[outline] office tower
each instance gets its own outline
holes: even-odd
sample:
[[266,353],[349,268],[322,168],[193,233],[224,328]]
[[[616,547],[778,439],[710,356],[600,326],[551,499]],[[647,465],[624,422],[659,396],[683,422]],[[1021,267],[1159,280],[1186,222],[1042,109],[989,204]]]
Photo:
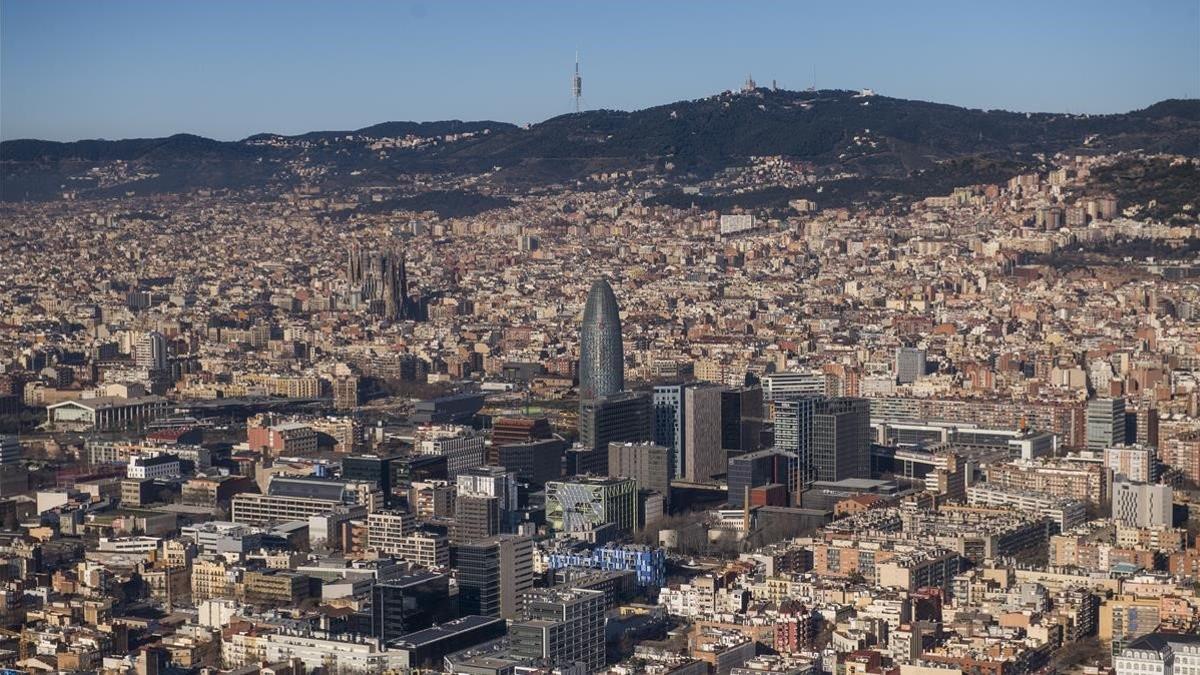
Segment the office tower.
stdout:
[[579,377],[579,390],[581,401],[603,398],[624,390],[624,361],[619,310],[616,298],[608,282],[599,278],[592,285],[588,295],[584,311],[581,335]]
[[798,500],[800,492],[807,483],[817,480],[812,455],[813,424],[818,404],[824,400],[824,395],[786,396],[775,401],[775,426],[774,435],[775,447],[793,455],[795,464],[792,469],[793,484],[789,486],[793,499]]
[[722,388],[716,385],[696,384],[687,386],[684,392],[684,463],[682,479],[692,482],[710,482],[713,476],[724,473],[726,467],[725,456],[721,445],[722,427],[721,420]]
[[242,585],[245,602],[259,607],[284,608],[297,606],[309,597],[310,580],[308,576],[281,569],[247,570],[243,577]]
[[731,508],[744,508],[748,491],[758,487],[774,484],[783,485],[785,490],[789,490],[792,484],[791,470],[796,461],[794,456],[776,449],[765,449],[729,458],[727,478],[729,491],[728,500]]
[[912,347],[901,347],[896,350],[895,357],[895,373],[897,383],[902,384],[912,383],[926,374],[926,350]]
[[668,448],[671,453],[671,478],[681,478],[685,462],[683,451],[684,439],[683,427],[684,429],[685,384],[656,385],[653,390],[653,410],[654,416],[653,439],[655,443]]
[[0,434],[0,465],[7,465],[19,463],[22,456],[21,448],[17,436]]
[[465,471],[457,476],[457,493],[459,497],[478,495],[490,496],[499,498],[501,507],[506,510],[516,510],[518,497],[515,477],[514,473],[501,466],[484,466]]
[[804,486],[814,481],[838,481],[850,478],[868,478],[869,474],[871,432],[869,403],[867,399],[843,397],[801,396],[776,401],[776,448],[795,454],[797,465],[793,477],[793,497],[797,497]]
[[1088,402],[1086,410],[1086,430],[1087,448],[1091,450],[1102,451],[1107,448],[1126,444],[1125,431],[1125,402],[1123,398],[1096,398]]
[[763,389],[757,386],[726,389],[722,391],[721,421],[722,425],[722,448],[728,452],[751,452],[759,449],[763,409]]
[[500,532],[509,532],[514,530],[518,506],[518,496],[515,473],[499,466],[484,466],[465,471],[457,476],[457,498],[460,504],[463,497],[482,496],[497,498],[497,507],[499,508]]
[[626,392],[612,395],[605,398],[582,401],[581,406],[579,426],[580,444],[586,449],[606,449],[609,443],[647,441],[653,439],[651,400],[649,394]]
[[455,502],[455,522],[452,533],[454,544],[460,544],[477,540],[500,534],[502,527],[502,502],[500,497],[484,495],[459,495]]
[[564,481],[551,481],[546,484],[546,522],[554,532],[585,534],[606,526],[613,526],[618,532],[632,533],[637,526],[637,484],[632,478],[622,478],[580,477]]
[[524,593],[533,587],[533,543],[530,538],[516,535],[501,535],[458,545],[456,553],[456,564],[460,614],[490,616],[516,620],[520,615]]
[[138,367],[153,372],[162,372],[168,369],[168,351],[166,337],[158,331],[149,331],[140,338],[135,348],[135,361]]
[[827,399],[820,405],[814,419],[813,456],[817,479],[838,481],[850,478],[869,478],[869,466],[871,437],[869,403],[866,399],[841,397]]
[[665,508],[669,508],[670,498],[670,454],[666,447],[651,443],[611,443],[608,448],[608,476],[632,478],[637,484],[638,490],[654,490],[663,496]]
[[578,662],[583,663],[589,673],[604,666],[605,639],[604,634],[604,607],[605,595],[603,591],[555,587],[531,590],[526,596],[523,614],[525,619],[512,625],[509,630],[512,654],[533,659],[546,659],[558,667]]
[[493,447],[496,457],[496,464],[514,471],[519,481],[539,486],[544,485],[546,481],[562,477],[562,464],[563,454],[567,447],[566,442],[559,438],[548,438],[529,442],[511,443]]
[[1167,485],[1142,483],[1117,479],[1112,486],[1112,519],[1120,524],[1136,527],[1169,527],[1173,525],[1173,489]]
[[454,613],[449,600],[449,578],[444,574],[432,572],[418,572],[375,583],[372,588],[371,625],[371,634],[384,642],[453,618]]
[[827,395],[827,376],[819,371],[814,373],[775,373],[767,375],[762,379],[763,401],[772,402],[781,398],[802,395]]
[[586,475],[606,475],[608,463],[608,447],[598,448],[591,448],[575,445],[566,450],[563,457],[563,476],[568,477]]
[[364,306],[369,312],[380,315],[389,320],[420,320],[424,319],[421,303],[409,296],[406,263],[404,253],[396,251],[368,251],[355,246],[348,251],[347,270],[351,296],[349,304],[353,307]]
[[653,391],[654,411],[654,442],[670,449],[672,478],[704,483],[725,470],[725,457],[722,448],[722,387],[710,384],[669,384],[656,386]]
[[361,455],[357,456],[347,456],[342,459],[342,479],[369,482],[377,486],[382,493],[384,505],[389,505],[393,502],[392,485],[392,464],[400,457],[392,456]]

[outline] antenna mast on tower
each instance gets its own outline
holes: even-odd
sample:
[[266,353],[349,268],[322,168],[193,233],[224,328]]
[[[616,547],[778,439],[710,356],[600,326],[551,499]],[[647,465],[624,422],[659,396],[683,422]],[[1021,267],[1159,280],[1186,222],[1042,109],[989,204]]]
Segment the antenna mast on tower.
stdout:
[[574,75],[572,81],[572,94],[574,102],[574,112],[579,113],[581,108],[582,88],[582,81],[579,70],[579,55],[577,50]]

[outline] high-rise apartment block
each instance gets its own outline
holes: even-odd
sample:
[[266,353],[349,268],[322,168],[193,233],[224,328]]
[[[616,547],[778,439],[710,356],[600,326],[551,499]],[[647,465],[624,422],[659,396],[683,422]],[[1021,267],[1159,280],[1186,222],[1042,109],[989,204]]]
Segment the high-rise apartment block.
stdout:
[[161,372],[168,369],[168,350],[166,338],[160,331],[149,331],[140,337],[135,348],[135,361],[138,367],[153,372]]
[[1055,496],[1088,501],[1098,505],[1108,502],[1111,471],[1098,463],[1068,462],[1044,459],[1021,460],[989,465],[985,470],[987,484],[1015,491],[1044,493]]
[[1147,446],[1131,445],[1106,448],[1103,452],[1105,466],[1112,471],[1114,477],[1121,476],[1128,480],[1136,482],[1152,482],[1158,479],[1158,461],[1155,449]]
[[926,353],[924,349],[909,347],[901,347],[896,350],[895,359],[895,372],[896,380],[900,385],[914,382],[926,374]]

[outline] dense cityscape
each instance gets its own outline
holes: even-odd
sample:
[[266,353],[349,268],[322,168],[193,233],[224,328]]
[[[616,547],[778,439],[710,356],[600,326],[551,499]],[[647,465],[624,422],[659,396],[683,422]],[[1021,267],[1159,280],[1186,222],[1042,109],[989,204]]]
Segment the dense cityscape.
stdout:
[[351,132],[64,142],[4,139],[0,160],[0,673],[394,675],[1200,675],[1200,100],[1178,98],[1120,115],[1021,114],[896,99],[866,88],[792,91],[754,81],[704,98],[630,112],[586,109],[577,55],[568,114],[539,123],[389,122]]

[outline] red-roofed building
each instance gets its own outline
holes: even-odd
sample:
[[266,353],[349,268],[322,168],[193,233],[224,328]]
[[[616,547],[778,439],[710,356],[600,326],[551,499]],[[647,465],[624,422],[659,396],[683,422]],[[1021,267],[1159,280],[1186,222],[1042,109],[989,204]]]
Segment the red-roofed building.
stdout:
[[834,509],[835,517],[838,518],[860,514],[870,510],[884,507],[888,504],[888,500],[882,496],[875,494],[858,494],[836,503]]

